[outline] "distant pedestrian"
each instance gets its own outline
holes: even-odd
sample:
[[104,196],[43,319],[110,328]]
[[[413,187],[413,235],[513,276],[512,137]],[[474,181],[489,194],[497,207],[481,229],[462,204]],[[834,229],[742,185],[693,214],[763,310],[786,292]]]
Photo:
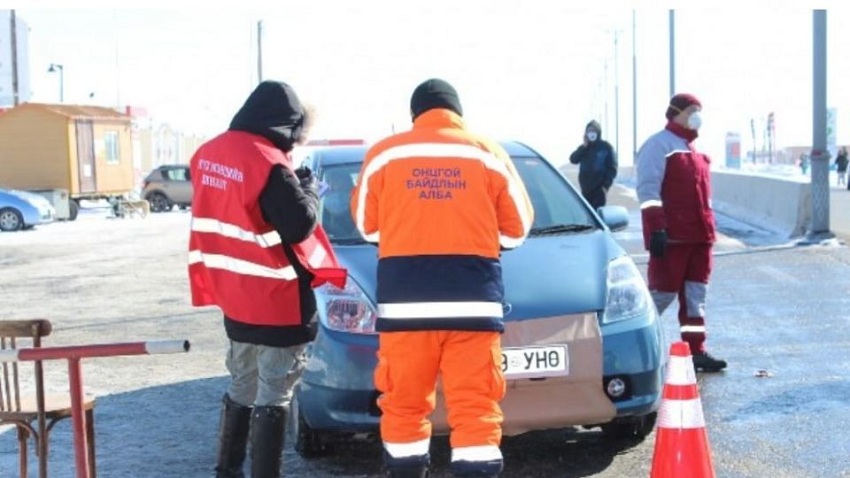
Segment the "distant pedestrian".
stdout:
[[809,163],[809,156],[805,153],[801,153],[799,160],[799,166],[803,175],[807,174]]
[[846,147],[843,147],[841,151],[838,154],[835,162],[837,170],[837,186],[846,185],[846,177],[848,165],[850,161]]
[[579,172],[579,183],[583,197],[588,201],[594,210],[605,205],[607,201],[607,193],[617,175],[618,164],[616,154],[611,144],[601,139],[601,128],[598,122],[590,121],[586,126],[583,138],[583,143],[570,156],[570,163],[580,165]]

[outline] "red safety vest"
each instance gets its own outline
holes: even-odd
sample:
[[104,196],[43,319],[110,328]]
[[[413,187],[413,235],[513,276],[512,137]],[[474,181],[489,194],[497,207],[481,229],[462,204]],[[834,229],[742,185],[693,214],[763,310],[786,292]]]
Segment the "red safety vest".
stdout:
[[[273,166],[279,164],[291,169],[291,158],[262,137],[243,132],[228,131],[201,146],[191,159],[191,177],[193,188],[192,219],[189,248],[189,274],[193,306],[217,305],[231,319],[250,324],[284,326],[301,324],[298,277],[286,256],[278,233],[262,216],[258,200]],[[316,287],[328,282],[340,288],[345,286],[346,272],[339,264],[322,226],[318,225],[313,234],[304,241],[292,247],[301,264],[314,275],[311,286]]]

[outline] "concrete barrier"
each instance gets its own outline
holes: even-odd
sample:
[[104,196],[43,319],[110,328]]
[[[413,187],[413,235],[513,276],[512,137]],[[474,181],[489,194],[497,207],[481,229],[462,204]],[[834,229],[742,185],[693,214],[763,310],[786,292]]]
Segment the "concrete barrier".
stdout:
[[721,171],[712,171],[712,206],[717,212],[755,226],[772,231],[790,238],[804,235],[810,223],[811,217],[811,183],[776,177],[750,175],[744,172],[740,173]]
[[[812,212],[811,199],[811,184],[798,180],[776,176],[755,175],[747,172],[721,171],[712,171],[712,206],[718,213],[789,238],[798,237],[805,234],[809,226]],[[630,189],[636,186],[633,166],[620,166],[616,182]],[[566,164],[559,169],[572,181],[577,185],[578,166]]]

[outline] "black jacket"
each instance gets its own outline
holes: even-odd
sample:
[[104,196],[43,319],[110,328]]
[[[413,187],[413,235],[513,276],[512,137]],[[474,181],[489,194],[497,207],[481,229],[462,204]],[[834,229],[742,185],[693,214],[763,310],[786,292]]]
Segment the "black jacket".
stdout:
[[612,145],[598,137],[597,140],[586,145],[579,146],[570,156],[570,163],[580,165],[579,172],[579,182],[581,190],[585,192],[591,192],[602,188],[609,189],[617,175],[618,164],[616,154]]
[[[284,327],[251,325],[235,321],[225,316],[224,323],[228,338],[234,341],[261,345],[285,347],[304,343],[314,340],[317,329],[315,299],[310,283],[314,277],[300,264],[290,246],[302,242],[314,231],[318,221],[318,195],[314,188],[301,187],[298,177],[283,165],[274,165],[259,199],[259,203],[263,216],[275,229],[281,237],[284,251],[299,277],[300,300],[302,325]],[[266,138],[284,152],[291,151],[303,125],[303,110],[297,97],[290,87],[283,83],[265,81],[257,87],[231,122],[230,130],[249,132]]]

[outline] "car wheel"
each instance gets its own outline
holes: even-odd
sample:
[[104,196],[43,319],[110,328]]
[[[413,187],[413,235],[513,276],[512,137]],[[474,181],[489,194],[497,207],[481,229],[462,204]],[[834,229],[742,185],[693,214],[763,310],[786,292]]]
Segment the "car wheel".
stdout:
[[298,454],[305,458],[317,458],[328,454],[330,450],[325,434],[319,432],[310,428],[300,411],[297,396],[292,400],[290,409],[292,414],[292,434],[294,437],[294,448]]
[[11,208],[0,209],[0,231],[10,232],[12,231],[16,231],[23,228],[24,226],[23,218],[21,214],[18,210]]
[[79,211],[79,204],[77,200],[71,199],[69,202],[69,221],[73,221],[77,219]]
[[642,440],[651,433],[654,429],[657,416],[657,411],[646,415],[635,417],[628,417],[614,420],[608,423],[601,425],[602,432],[605,437],[611,439],[637,439]]
[[151,208],[151,212],[164,212],[172,210],[173,205],[165,195],[161,193],[156,192],[149,195],[145,198],[149,201]]

